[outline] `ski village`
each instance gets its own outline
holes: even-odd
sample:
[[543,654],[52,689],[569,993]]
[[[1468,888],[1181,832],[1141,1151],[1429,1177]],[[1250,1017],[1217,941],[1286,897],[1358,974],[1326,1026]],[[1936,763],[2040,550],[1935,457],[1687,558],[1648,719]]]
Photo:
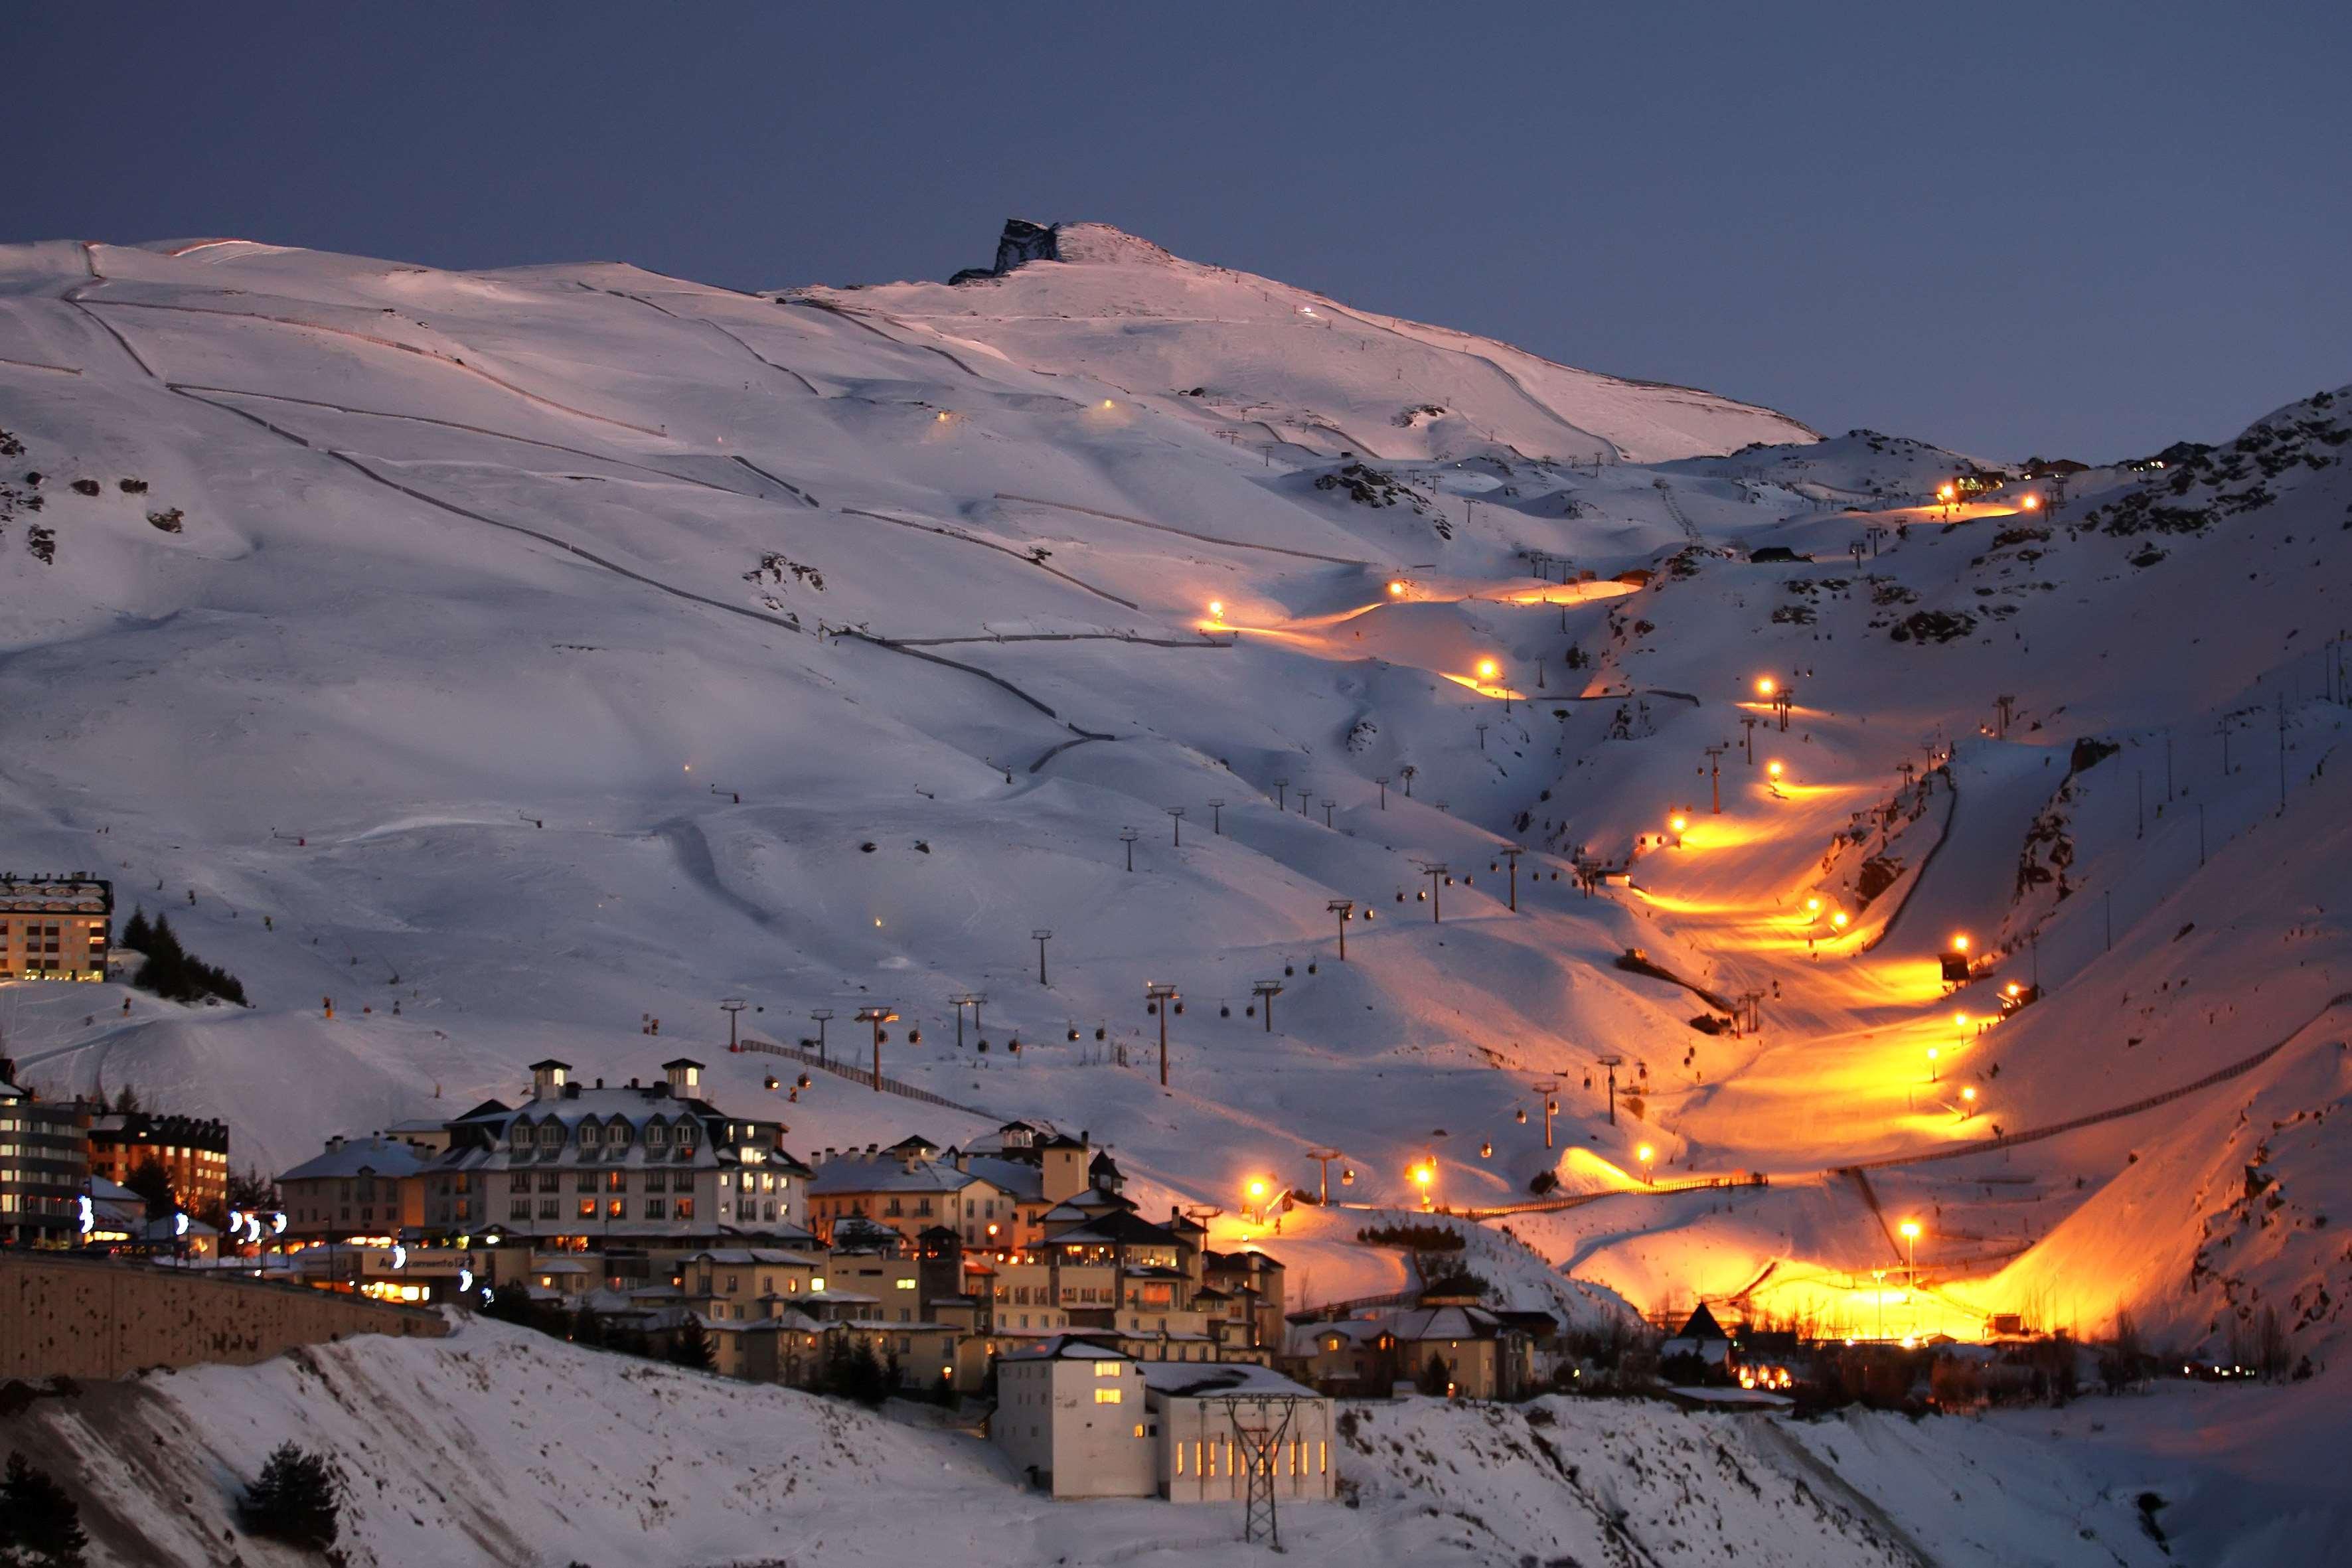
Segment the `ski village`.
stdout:
[[1015,222],[953,282],[734,292],[611,263],[463,273],[222,237],[0,247],[0,1558],[20,1563],[504,1564],[1349,1563],[2132,1564],[2342,1562],[2352,1165],[2332,1124],[2347,1095],[2352,394],[2285,387],[2232,438],[2105,460],[1960,454],[1869,429],[1833,435],[1707,392],[1602,375],[1171,253],[1106,225]]

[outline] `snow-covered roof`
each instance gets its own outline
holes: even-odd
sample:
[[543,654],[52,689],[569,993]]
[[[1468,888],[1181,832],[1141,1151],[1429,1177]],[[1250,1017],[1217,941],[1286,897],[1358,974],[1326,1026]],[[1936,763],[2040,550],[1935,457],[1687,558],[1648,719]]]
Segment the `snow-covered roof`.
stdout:
[[779,1266],[821,1268],[824,1266],[823,1259],[803,1253],[775,1248],[755,1247],[724,1247],[705,1249],[690,1255],[688,1261],[729,1265]]
[[1142,1362],[1138,1363],[1148,1390],[1165,1397],[1206,1398],[1249,1398],[1281,1395],[1322,1398],[1313,1391],[1265,1367],[1251,1363]]
[[822,1163],[809,1180],[808,1190],[812,1195],[876,1193],[952,1193],[982,1179],[939,1162],[903,1159],[896,1155],[837,1155]]
[[1122,1352],[1091,1339],[1058,1332],[1033,1347],[1005,1353],[998,1359],[1005,1361],[1088,1360],[1132,1361]]
[[381,1137],[348,1140],[280,1174],[280,1183],[329,1178],[348,1178],[368,1173],[385,1178],[400,1178],[422,1173],[427,1163],[409,1143]]

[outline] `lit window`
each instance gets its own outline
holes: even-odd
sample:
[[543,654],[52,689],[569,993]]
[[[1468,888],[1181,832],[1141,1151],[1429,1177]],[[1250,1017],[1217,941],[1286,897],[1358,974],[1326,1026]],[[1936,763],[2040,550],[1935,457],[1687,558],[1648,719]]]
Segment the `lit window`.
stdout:
[[1118,1376],[1121,1369],[1120,1364],[1114,1361],[1097,1361],[1093,1366],[1093,1375],[1099,1378]]
[[1145,1436],[1145,1426],[1139,1423],[1133,1427],[1133,1436],[1137,1438],[1141,1438]]
[[1123,1392],[1117,1388],[1098,1388],[1094,1391],[1094,1402],[1098,1405],[1117,1405],[1122,1403]]

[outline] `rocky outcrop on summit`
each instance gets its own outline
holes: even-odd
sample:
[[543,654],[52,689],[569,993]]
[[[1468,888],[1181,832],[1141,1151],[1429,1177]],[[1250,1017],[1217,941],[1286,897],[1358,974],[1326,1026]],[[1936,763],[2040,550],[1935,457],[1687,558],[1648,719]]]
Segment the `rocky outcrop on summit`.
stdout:
[[1039,225],[1027,219],[1009,217],[1000,237],[994,262],[990,268],[969,268],[959,270],[948,279],[951,287],[1002,277],[1016,268],[1033,260],[1060,260],[1057,239],[1061,225]]

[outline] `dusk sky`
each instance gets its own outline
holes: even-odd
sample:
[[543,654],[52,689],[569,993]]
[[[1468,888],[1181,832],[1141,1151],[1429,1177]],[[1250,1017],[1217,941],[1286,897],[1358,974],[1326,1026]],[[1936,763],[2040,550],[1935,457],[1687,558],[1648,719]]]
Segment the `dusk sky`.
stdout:
[[233,236],[465,268],[600,258],[740,288],[937,277],[987,259],[1005,216],[1108,221],[1190,258],[1274,276],[1367,308],[1488,333],[1575,365],[1707,387],[1780,408],[1827,432],[1864,424],[2001,459],[2039,452],[2101,458],[2228,434],[2278,404],[2352,379],[2352,154],[2341,76],[2352,50],[2352,6],[2286,3],[2248,7],[2146,5],[1478,7],[1370,5],[677,7],[116,5],[18,10],[0,131],[9,150],[6,240]]

